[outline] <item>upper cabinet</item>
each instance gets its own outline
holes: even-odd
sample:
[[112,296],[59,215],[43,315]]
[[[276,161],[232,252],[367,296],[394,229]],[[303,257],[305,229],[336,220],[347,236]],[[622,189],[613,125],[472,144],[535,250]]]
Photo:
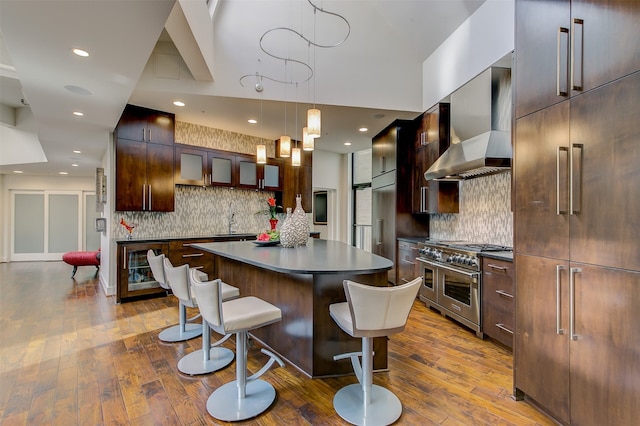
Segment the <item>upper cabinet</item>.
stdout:
[[238,181],[236,186],[241,188],[272,191],[281,191],[283,186],[283,176],[284,172],[282,164],[279,160],[273,159],[268,159],[266,164],[257,164],[255,156],[238,154],[236,158],[238,170]]
[[539,0],[523,0],[517,2],[516,25],[518,32],[527,37],[517,37],[515,46],[516,64],[516,102],[515,113],[518,118],[634,72],[640,67],[640,28],[640,9],[635,1],[570,0],[547,1],[542,8]]
[[133,105],[127,105],[124,110],[116,128],[116,138],[148,142],[173,146],[175,137],[175,118],[174,114],[149,109]]
[[135,106],[128,105],[115,130],[116,140],[116,211],[148,211],[167,212],[174,211],[174,115]]
[[236,160],[236,154],[231,152],[202,148],[194,146],[177,144],[175,147],[175,184],[201,186],[205,187],[210,186],[224,186],[231,187],[236,185],[236,172],[235,168]]
[[372,139],[372,177],[377,177],[389,172],[396,170],[396,154],[398,135],[397,134],[401,127],[397,126],[390,126]]
[[413,181],[412,210],[414,214],[459,213],[459,187],[457,181],[427,181],[424,177],[424,173],[450,145],[450,105],[446,103],[439,103],[424,113],[416,119],[415,154],[415,160],[413,170]]
[[291,165],[291,161],[283,161],[284,174],[283,191],[276,194],[276,203],[285,209],[290,206],[294,210],[296,206],[296,195],[301,195],[302,207],[307,214],[312,212],[312,151],[302,151],[300,167]]

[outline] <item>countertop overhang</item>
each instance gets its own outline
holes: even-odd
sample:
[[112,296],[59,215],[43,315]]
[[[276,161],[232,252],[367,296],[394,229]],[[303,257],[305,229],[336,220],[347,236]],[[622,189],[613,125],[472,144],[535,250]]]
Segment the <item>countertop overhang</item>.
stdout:
[[385,258],[338,241],[315,239],[309,239],[307,245],[294,248],[285,248],[278,245],[274,246],[260,246],[248,241],[219,242],[198,244],[192,244],[196,248],[230,259],[235,260],[277,272],[299,274],[343,274],[347,272],[354,274],[367,274],[390,270],[393,266],[392,262]]

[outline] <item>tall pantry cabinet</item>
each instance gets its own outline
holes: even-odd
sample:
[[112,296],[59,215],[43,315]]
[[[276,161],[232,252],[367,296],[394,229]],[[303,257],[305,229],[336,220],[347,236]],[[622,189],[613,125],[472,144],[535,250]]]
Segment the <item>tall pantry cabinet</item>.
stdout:
[[514,236],[516,279],[516,326],[514,356],[514,391],[517,397],[529,396],[561,423],[578,425],[633,424],[640,416],[640,244],[640,46],[640,1],[548,1],[520,0],[516,2],[516,28],[514,184]]
[[388,273],[388,281],[393,284],[402,284],[397,282],[397,264],[400,260],[397,255],[397,237],[417,237],[429,235],[429,221],[428,217],[412,214],[412,201],[415,127],[413,122],[409,120],[395,120],[372,139],[372,252],[394,262],[394,266]]

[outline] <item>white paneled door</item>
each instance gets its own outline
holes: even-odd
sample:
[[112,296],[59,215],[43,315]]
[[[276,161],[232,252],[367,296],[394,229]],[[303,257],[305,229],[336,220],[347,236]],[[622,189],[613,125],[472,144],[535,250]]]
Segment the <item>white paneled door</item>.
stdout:
[[60,260],[64,252],[97,248],[87,246],[96,244],[89,236],[90,229],[89,220],[93,223],[95,215],[95,197],[81,191],[12,191],[11,261],[27,261]]

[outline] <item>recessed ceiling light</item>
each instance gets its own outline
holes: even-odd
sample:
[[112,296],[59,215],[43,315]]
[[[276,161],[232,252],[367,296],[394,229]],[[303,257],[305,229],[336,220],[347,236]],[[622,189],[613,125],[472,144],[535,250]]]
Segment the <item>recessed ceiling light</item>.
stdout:
[[252,124],[256,124],[257,122],[258,121],[254,119],[250,119],[249,118],[248,123]]
[[181,107],[185,106],[185,103],[181,101],[175,101],[172,103],[176,106]]
[[73,166],[71,167],[78,167],[79,165],[75,163],[71,165]]
[[77,154],[81,154],[81,151],[79,150],[73,150],[73,153]]
[[344,145],[347,146],[351,146],[351,142],[345,142]]
[[368,131],[368,128],[364,127],[362,127],[358,129],[360,132],[364,132]]
[[60,171],[59,174],[62,175],[68,175],[68,172],[62,171]]
[[82,117],[83,115],[84,117],[84,113],[80,111],[75,111],[74,110],[73,115]]
[[82,49],[77,48],[73,48],[75,49],[72,49],[73,53],[77,55],[78,56],[84,57],[88,57],[89,55],[90,54],[86,51]]
[[13,172],[17,174],[21,174],[24,172],[21,170],[14,170]]

